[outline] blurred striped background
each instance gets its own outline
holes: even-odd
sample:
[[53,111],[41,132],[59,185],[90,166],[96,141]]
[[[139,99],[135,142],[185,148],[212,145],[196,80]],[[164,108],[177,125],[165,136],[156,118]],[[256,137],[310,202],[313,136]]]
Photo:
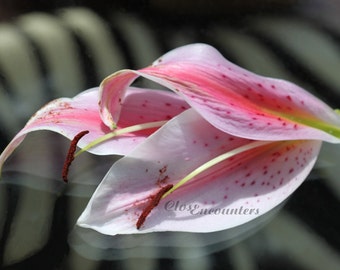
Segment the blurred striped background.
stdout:
[[[229,5],[220,0],[211,5],[201,1],[188,1],[187,6],[178,1],[142,1],[138,7],[124,6],[106,4],[104,9],[76,6],[26,12],[0,21],[0,150],[4,149],[8,142],[22,127],[33,113],[50,100],[59,97],[71,97],[88,88],[97,86],[104,77],[122,68],[140,68],[148,65],[165,52],[181,45],[198,42],[203,42],[214,46],[228,59],[243,67],[263,75],[290,80],[314,93],[334,108],[340,108],[340,25],[339,20],[340,4],[337,0],[274,1],[259,1],[230,1]],[[217,238],[215,245],[205,245],[205,238],[194,234],[189,234],[184,237],[193,247],[179,248],[182,236],[150,235],[141,240],[142,249],[133,249],[136,239],[127,237],[119,239],[98,237],[97,242],[78,241],[72,227],[98,183],[115,158],[95,157],[84,155],[72,169],[73,180],[67,187],[62,183],[58,174],[67,148],[67,141],[59,136],[44,133],[30,136],[21,149],[6,165],[0,186],[0,269],[199,269],[232,269],[245,270],[268,269],[340,269],[340,210],[339,201],[340,191],[339,146],[325,144],[317,165],[308,179],[271,220],[245,239],[234,241],[233,234],[227,236],[224,244]],[[173,242],[168,249],[159,248],[168,241]],[[131,248],[117,249],[118,244]]]

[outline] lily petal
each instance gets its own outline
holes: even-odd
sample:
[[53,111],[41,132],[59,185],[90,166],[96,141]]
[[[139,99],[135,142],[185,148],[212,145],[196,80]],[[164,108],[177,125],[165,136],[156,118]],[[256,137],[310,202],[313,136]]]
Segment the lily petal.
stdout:
[[[78,145],[81,148],[98,138],[112,131],[102,121],[99,112],[98,99],[98,88],[94,88],[83,92],[72,98],[63,98],[57,99],[49,103],[42,108],[28,121],[26,125],[13,139],[2,153],[0,157],[0,169],[8,157],[18,146],[24,139],[27,134],[33,131],[42,130],[50,130],[61,134],[71,139],[81,131],[88,129],[89,133],[81,139]],[[154,121],[168,120],[189,107],[182,99],[173,93],[161,90],[153,90],[141,89],[130,87],[121,101],[121,117],[117,127],[122,128],[142,123]],[[118,154],[123,155],[131,151],[137,145],[153,132],[155,128],[142,131],[124,134],[90,148],[89,152],[100,155]],[[171,107],[166,105],[171,103]]]
[[[91,228],[107,235],[169,231],[210,232],[231,228],[249,221],[269,211],[288,197],[304,180],[314,165],[321,143],[320,141],[286,141],[270,142],[266,145],[247,151],[224,161],[204,172],[160,201],[159,205],[150,213],[140,230],[136,230],[136,223],[151,197],[164,185],[174,184],[187,175],[196,168],[220,154],[250,143],[252,141],[227,134],[215,128],[191,108],[171,120],[141,144],[132,152],[115,163],[95,192],[85,210],[80,217],[77,224],[83,227]],[[205,208],[207,212],[199,214]],[[230,213],[222,214],[222,210]],[[220,211],[215,213],[208,211]]]
[[151,66],[137,71],[131,70],[122,70],[106,78],[101,85],[101,97],[103,101],[101,105],[102,120],[109,126],[119,118],[119,107],[112,97],[122,95],[127,88],[138,76],[142,76],[169,88],[180,95],[208,121],[218,129],[236,136],[258,140],[273,140],[320,139],[334,143],[340,143],[340,116],[323,102],[305,90],[294,84],[283,80],[263,77],[241,68],[229,62],[213,47],[203,44],[194,44],[178,48],[166,54],[160,58]]

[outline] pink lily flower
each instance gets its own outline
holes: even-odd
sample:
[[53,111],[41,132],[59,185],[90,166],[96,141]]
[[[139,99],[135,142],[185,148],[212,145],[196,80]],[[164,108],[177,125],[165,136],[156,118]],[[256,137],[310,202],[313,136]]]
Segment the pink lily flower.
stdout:
[[109,235],[169,231],[208,232],[223,230],[243,224],[271,210],[285,200],[305,180],[316,161],[322,142],[340,143],[340,119],[338,114],[320,100],[301,88],[289,82],[260,76],[245,70],[227,61],[212,47],[202,44],[196,44],[179,48],[163,56],[151,66],[137,71],[125,70],[116,73],[104,80],[101,90],[101,111],[103,120],[107,126],[114,126],[121,112],[119,102],[111,97],[123,95],[135,78],[142,76],[169,88],[180,95],[192,108],[178,115],[154,133],[127,155],[114,164],[95,192],[77,224]]
[[[105,79],[99,90],[90,90],[70,99],[60,99],[50,103],[39,111],[16,136],[0,156],[0,166],[30,131],[47,129],[61,133],[71,139],[84,129],[90,132],[79,141],[80,148],[99,154],[128,154],[114,164],[96,191],[77,223],[81,226],[91,228],[109,235],[161,231],[177,231],[210,232],[229,228],[245,223],[267,212],[288,197],[305,179],[315,163],[322,141],[339,143],[340,131],[339,127],[340,121],[338,114],[317,98],[295,85],[285,81],[261,77],[234,65],[226,60],[212,47],[202,44],[195,44],[176,49],[157,60],[152,66],[139,70],[122,70]],[[152,90],[133,89],[129,86],[139,75],[167,87],[179,95]]]
[[80,132],[86,130],[90,132],[79,141],[78,146],[83,149],[97,155],[113,155],[111,154],[123,155],[129,152],[137,145],[158,128],[170,119],[188,108],[188,104],[179,97],[169,92],[158,90],[149,90],[130,87],[123,96],[118,97],[120,101],[121,114],[119,121],[116,126],[111,129],[105,125],[101,117],[98,104],[99,100],[99,88],[94,88],[83,92],[72,98],[62,98],[52,101],[35,113],[20,132],[16,135],[5,149],[0,156],[0,171],[5,161],[20,144],[28,133],[40,130],[48,130],[59,133],[71,140]]

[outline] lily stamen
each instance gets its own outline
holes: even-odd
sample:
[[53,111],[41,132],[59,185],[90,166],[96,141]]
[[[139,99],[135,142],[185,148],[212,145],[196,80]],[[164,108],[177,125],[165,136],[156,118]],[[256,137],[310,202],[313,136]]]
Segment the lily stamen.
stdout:
[[232,157],[236,155],[255,148],[273,143],[272,141],[255,141],[245,145],[244,145],[226,153],[224,153],[210,160],[197,168],[183,178],[178,182],[162,196],[162,200],[164,198],[189,181],[191,180],[198,175],[203,172],[215,165]]
[[62,177],[64,182],[68,182],[68,174],[69,168],[75,157],[79,156],[82,153],[97,145],[117,136],[132,132],[153,128],[159,127],[167,123],[168,119],[163,121],[159,121],[140,124],[116,130],[96,139],[88,144],[76,153],[75,154],[77,144],[81,138],[85,135],[89,133],[89,131],[83,131],[77,134],[72,141],[66,158],[64,164],[62,173]]
[[120,129],[116,129],[113,131],[102,136],[91,142],[84,147],[75,154],[74,157],[76,157],[82,153],[97,145],[115,137],[121,135],[132,132],[140,131],[142,130],[160,127],[167,123],[168,121],[169,120],[165,120],[163,121],[159,121],[140,124],[135,125]]
[[79,156],[82,153],[97,145],[117,136],[132,132],[153,128],[159,127],[167,123],[169,120],[159,121],[135,125],[120,129],[114,131],[104,135],[91,142],[84,147],[75,154],[77,144],[81,138],[85,135],[89,133],[89,131],[83,131],[77,134],[71,142],[69,150],[63,166],[62,175],[64,182],[68,182],[68,174],[69,168],[75,157]]
[[136,223],[136,228],[139,229],[144,223],[147,217],[154,208],[159,204],[160,200],[164,198],[186,183],[191,180],[198,175],[203,172],[215,165],[232,157],[243,152],[266,145],[272,144],[272,141],[254,141],[242,146],[232,150],[226,153],[224,153],[210,160],[197,168],[187,175],[174,185],[170,184],[160,189],[156,194],[151,196],[150,200],[139,217]]
[[164,194],[173,187],[172,183],[161,188],[155,195],[151,196],[150,200],[148,204],[144,209],[137,221],[136,224],[136,228],[139,229],[144,224],[145,220],[150,213],[159,203],[163,195]]
[[64,164],[62,172],[62,177],[65,183],[66,182],[67,184],[68,180],[68,174],[69,168],[71,164],[75,157],[74,153],[75,153],[77,145],[77,144],[82,137],[89,133],[88,129],[79,133],[75,136],[71,142]]

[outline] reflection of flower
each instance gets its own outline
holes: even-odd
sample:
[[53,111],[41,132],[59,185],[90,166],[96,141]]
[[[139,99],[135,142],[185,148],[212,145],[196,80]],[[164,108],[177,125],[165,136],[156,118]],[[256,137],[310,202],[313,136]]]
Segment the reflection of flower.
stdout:
[[[71,138],[81,131],[89,129],[89,133],[80,142],[80,147],[98,154],[127,154],[114,164],[98,188],[78,221],[79,225],[92,228],[106,234],[121,234],[157,231],[178,231],[209,232],[233,227],[254,219],[258,215],[191,215],[186,211],[165,211],[164,206],[167,200],[179,200],[185,204],[194,204],[203,209],[241,208],[260,209],[256,213],[262,215],[287,198],[305,179],[315,163],[322,141],[340,143],[340,119],[338,114],[318,99],[292,83],[259,76],[234,65],[227,61],[212,47],[200,43],[179,48],[163,56],[151,66],[137,71],[123,69],[104,80],[99,91],[95,90],[85,92],[72,99],[60,99],[49,104],[38,112],[19,133],[1,155],[0,159],[2,163],[28,132],[40,129],[49,129],[63,134]],[[130,85],[139,75],[167,87],[179,95],[153,90],[131,88]]]

